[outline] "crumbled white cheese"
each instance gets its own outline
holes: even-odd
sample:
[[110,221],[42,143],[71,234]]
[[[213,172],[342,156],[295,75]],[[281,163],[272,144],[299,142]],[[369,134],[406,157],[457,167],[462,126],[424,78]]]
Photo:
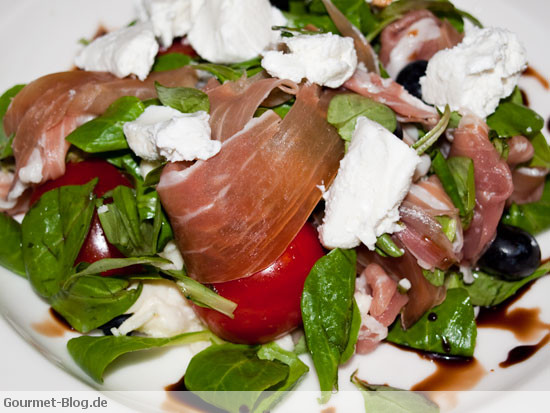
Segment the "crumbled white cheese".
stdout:
[[144,180],[145,178],[146,180],[147,175],[152,171],[161,165],[162,165],[162,163],[158,161],[152,161],[144,160],[142,159],[139,165],[140,174]]
[[139,79],[144,80],[150,71],[159,48],[152,27],[151,23],[139,23],[132,26],[123,28],[109,33],[96,39],[88,45],[76,56],[75,63],[77,67],[90,71],[106,71],[112,73],[118,77],[123,78],[131,74],[136,75]]
[[25,166],[25,167],[19,169],[18,175],[20,181],[26,184],[29,183],[40,183],[42,180],[42,174],[43,164],[40,149],[35,147],[32,152]]
[[245,1],[241,0],[205,0],[195,19],[194,23],[188,34],[188,38],[191,45],[201,57],[215,63],[235,63],[245,61],[257,57],[271,44],[277,41],[280,36],[280,32],[271,30],[273,26],[286,26],[286,20],[280,11],[271,5],[268,0]]
[[354,298],[358,306],[359,312],[361,316],[361,323],[358,340],[363,339],[363,335],[365,335],[370,339],[374,339],[380,341],[386,338],[388,333],[388,329],[371,315],[369,315],[370,307],[372,303],[372,296],[364,292],[356,291],[354,294]]
[[412,286],[411,282],[406,278],[402,278],[399,282],[398,285],[405,290],[409,290]]
[[205,0],[140,0],[138,3],[138,12],[140,21],[150,21],[152,25],[154,33],[164,47],[169,47],[175,37],[183,36],[189,32],[198,13]]
[[403,36],[395,46],[390,53],[389,62],[385,69],[391,77],[395,79],[403,68],[409,63],[414,60],[414,51],[418,50],[425,43],[433,39],[438,39],[441,35],[441,31],[435,19],[431,18],[423,18],[414,23],[407,29],[407,33]]
[[197,159],[205,160],[217,154],[221,148],[221,142],[211,140],[211,131],[209,123],[209,115],[203,111],[187,114],[166,106],[150,106],[134,121],[125,123],[123,129],[130,148],[141,158],[151,161],[165,159],[171,162],[184,161],[191,161]]
[[410,188],[414,171],[420,160],[415,151],[379,124],[365,117],[358,117],[349,149],[340,164],[338,173],[333,183],[324,196],[326,201],[325,216],[319,230],[321,241],[326,248],[353,248],[362,243],[372,250],[376,242],[377,237],[385,233],[392,233],[400,230],[398,208]]
[[485,118],[494,112],[500,100],[510,95],[513,91],[522,72],[526,67],[526,51],[515,34],[507,30],[498,28],[479,28],[471,26],[467,31],[463,41],[453,48],[440,51],[433,56],[428,65],[425,77],[420,79],[423,97],[426,102],[442,107],[446,104],[450,105],[451,109],[463,113],[473,113],[479,117]]
[[174,241],[168,242],[163,251],[158,254],[158,255],[171,261],[173,263],[161,264],[159,267],[164,270],[182,270],[184,262],[181,254]]
[[287,46],[288,52],[278,51],[269,51],[265,53],[261,63],[262,67],[271,75],[283,79],[289,79],[295,82],[299,82],[304,78],[313,83],[333,88],[339,87],[352,76],[357,67],[357,57],[354,45],[353,39],[328,33],[316,35],[298,35],[280,40]]
[[199,331],[204,328],[196,316],[190,304],[185,298],[177,286],[172,282],[165,280],[146,282],[138,299],[127,312],[133,314],[117,328],[111,330],[114,335],[125,335],[132,331],[138,331],[152,337],[169,337],[186,332]]

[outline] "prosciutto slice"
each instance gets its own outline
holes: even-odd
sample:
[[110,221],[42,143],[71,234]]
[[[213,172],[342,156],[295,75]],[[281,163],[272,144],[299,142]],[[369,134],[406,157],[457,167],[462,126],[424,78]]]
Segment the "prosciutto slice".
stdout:
[[248,79],[244,77],[236,82],[227,82],[217,87],[207,90],[211,105],[210,116],[211,135],[213,139],[224,141],[238,132],[253,118],[255,112],[262,102],[266,100],[271,93],[278,88],[296,95],[299,87],[293,82],[289,80],[283,80],[275,78],[260,78],[256,77]]
[[430,127],[435,125],[439,121],[439,116],[435,108],[426,104],[406,91],[402,86],[391,79],[384,79],[375,73],[370,72],[368,73],[358,68],[352,77],[344,83],[344,87],[361,95],[370,98],[391,108],[398,116],[399,122],[418,122]]
[[408,290],[408,300],[401,313],[401,323],[404,328],[408,328],[421,318],[424,313],[445,300],[445,287],[436,287],[427,281],[422,272],[415,257],[407,250],[398,238],[394,234],[393,239],[397,246],[405,250],[405,254],[398,258],[384,258],[377,253],[369,250],[365,247],[358,247],[358,264],[360,269],[365,268],[370,264],[377,264],[390,276],[395,279],[407,278],[410,282],[412,287]]
[[396,78],[401,70],[409,63],[418,60],[429,60],[434,54],[443,49],[450,48],[461,42],[463,36],[447,21],[440,20],[431,12],[427,10],[415,10],[408,13],[403,17],[387,26],[382,32],[380,37],[381,41],[380,58],[384,66],[392,78]]
[[205,161],[199,161],[191,166],[172,164],[165,167],[157,189],[172,224],[178,246],[184,258],[190,276],[203,283],[216,283],[245,277],[265,268],[281,255],[303,225],[320,199],[322,193],[316,186],[330,184],[337,172],[344,148],[337,132],[326,121],[319,107],[320,87],[313,85],[307,85],[302,87],[292,108],[283,120],[271,110],[249,121],[245,128],[225,141],[219,154]]
[[488,138],[488,126],[480,119],[472,115],[468,115],[463,117],[454,134],[454,139],[451,147],[450,156],[465,156],[471,158],[474,164],[474,174],[476,190],[476,204],[474,210],[474,215],[470,226],[464,233],[463,261],[467,264],[474,264],[495,236],[497,226],[501,218],[506,201],[513,191],[512,175],[509,167],[496,150]]
[[103,72],[74,71],[57,73],[45,76],[34,81],[21,90],[12,102],[4,118],[4,128],[7,135],[16,134],[12,145],[16,164],[16,170],[7,201],[14,203],[28,186],[61,176],[65,170],[65,156],[70,145],[64,138],[81,124],[104,112],[111,103],[120,97],[131,95],[143,99],[148,99],[156,96],[154,85],[155,80],[166,86],[193,86],[196,82],[196,74],[192,68],[184,68],[173,71],[155,73],[144,82],[134,79],[119,79],[113,75]]
[[360,354],[365,354],[375,349],[381,340],[387,336],[388,326],[392,324],[405,304],[408,302],[408,297],[398,292],[397,287],[397,282],[388,276],[384,270],[380,265],[374,263],[367,266],[356,282],[356,292],[355,296],[361,313],[362,322],[359,333],[356,350]]
[[538,167],[520,167],[513,170],[512,175],[514,190],[507,202],[508,204],[515,203],[520,205],[539,201],[542,197],[547,176],[549,172],[548,168]]

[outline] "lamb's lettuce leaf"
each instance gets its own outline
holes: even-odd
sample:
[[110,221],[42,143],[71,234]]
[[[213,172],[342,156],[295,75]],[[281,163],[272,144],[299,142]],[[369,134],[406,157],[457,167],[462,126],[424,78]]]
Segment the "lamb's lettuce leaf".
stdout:
[[354,295],[356,272],[356,254],[354,250],[347,250],[335,249],[325,256],[319,259],[313,267],[305,282],[301,303],[302,316],[307,344],[312,357],[323,394],[321,399],[324,403],[328,401],[332,389],[337,386],[337,380],[338,366],[347,355],[350,342],[357,338],[353,327]]
[[120,356],[132,352],[155,348],[187,344],[199,341],[205,341],[216,340],[216,337],[208,331],[187,333],[167,338],[156,338],[133,336],[102,336],[98,337],[90,336],[82,336],[69,340],[67,347],[70,354],[78,365],[91,377],[97,382],[102,383],[105,369]]
[[22,245],[21,225],[11,217],[3,213],[0,213],[0,265],[17,274],[26,277],[25,265],[23,260]]
[[425,351],[448,355],[469,357],[473,356],[477,334],[474,311],[471,298],[466,290],[461,288],[447,290],[447,296],[444,302],[427,313],[409,329],[404,330],[398,320],[391,328],[388,334],[387,340],[393,343]]
[[502,222],[506,224],[522,228],[531,234],[535,235],[549,228],[550,228],[550,181],[546,181],[541,199],[537,202],[519,205],[514,203],[502,217]]
[[163,105],[171,107],[183,113],[193,113],[199,111],[209,112],[210,106],[208,95],[200,90],[194,88],[180,87],[167,87],[163,86],[157,82],[155,82],[155,86],[159,99]]
[[191,64],[194,61],[191,57],[182,53],[169,53],[156,57],[152,70],[154,72],[158,72],[174,70]]
[[145,105],[138,98],[131,96],[126,96],[118,99],[110,105],[104,114],[85,123],[76,129],[66,137],[67,141],[84,151],[90,153],[97,153],[114,151],[127,149],[128,145],[123,130],[124,123],[135,120],[142,114],[145,109]]

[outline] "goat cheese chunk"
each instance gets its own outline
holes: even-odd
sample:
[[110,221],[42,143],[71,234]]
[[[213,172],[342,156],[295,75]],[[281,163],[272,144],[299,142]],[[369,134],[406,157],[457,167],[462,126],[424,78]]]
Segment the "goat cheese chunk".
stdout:
[[427,102],[443,108],[448,103],[452,110],[458,111],[463,114],[472,113],[481,118],[485,118],[494,112],[501,99],[510,95],[516,86],[521,75],[527,64],[526,51],[515,34],[507,30],[498,28],[479,28],[471,26],[466,31],[466,35],[461,43],[451,49],[442,50],[435,54],[429,62],[425,77],[420,79],[423,99]]
[[114,336],[125,335],[132,331],[138,331],[152,337],[169,337],[183,333],[203,330],[202,324],[196,316],[190,304],[185,298],[174,282],[161,280],[144,283],[142,291],[138,299],[127,312],[133,314],[117,328],[110,329]]
[[277,42],[280,37],[280,32],[272,30],[273,26],[286,26],[286,20],[280,10],[272,6],[268,0],[245,1],[241,0],[204,0],[204,4],[199,11],[192,27],[188,34],[188,39],[191,45],[201,57],[211,62],[224,64],[241,62],[257,57],[271,44]]
[[197,160],[195,159],[205,160],[217,154],[221,148],[221,143],[211,139],[211,131],[209,123],[209,115],[203,111],[187,114],[167,106],[149,106],[135,121],[124,123],[123,130],[129,145],[133,152],[140,157],[148,161],[167,160],[171,162]]
[[327,33],[316,35],[300,35],[282,39],[282,43],[286,46],[289,52],[277,51],[269,51],[265,53],[261,63],[262,67],[271,75],[283,79],[288,79],[298,83],[304,78],[313,83],[333,88],[339,87],[352,76],[357,67],[357,56],[354,46],[353,39]]
[[139,23],[132,26],[123,28],[109,33],[94,40],[77,55],[75,61],[76,66],[87,71],[107,71],[121,78],[134,74],[142,81],[147,77],[154,63],[154,59],[158,52],[159,46],[150,23]]
[[150,21],[155,35],[159,40],[162,46],[169,47],[172,43],[174,38],[182,36],[189,32],[198,13],[205,0],[140,0],[138,3],[138,14],[141,21]]
[[400,230],[398,208],[412,184],[412,178],[420,159],[414,150],[379,124],[365,117],[358,117],[349,149],[340,164],[336,178],[324,196],[326,201],[324,222],[319,228],[320,240],[326,248],[354,248],[362,242],[370,249],[374,249],[377,237],[385,233],[392,233]]

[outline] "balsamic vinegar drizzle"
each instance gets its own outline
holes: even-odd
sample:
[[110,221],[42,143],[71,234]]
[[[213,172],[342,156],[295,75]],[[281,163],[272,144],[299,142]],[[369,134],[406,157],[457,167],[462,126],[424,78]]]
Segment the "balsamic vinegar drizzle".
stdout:
[[45,319],[43,321],[34,323],[31,325],[34,330],[39,333],[47,337],[60,337],[64,336],[67,331],[75,331],[65,319],[51,307],[49,310],[49,316]]
[[163,405],[164,410],[169,412],[196,413],[226,413],[226,411],[211,405],[205,402],[199,397],[187,389],[184,382],[185,376],[183,376],[179,381],[173,384],[166,386],[165,389],[167,393],[167,400]]

